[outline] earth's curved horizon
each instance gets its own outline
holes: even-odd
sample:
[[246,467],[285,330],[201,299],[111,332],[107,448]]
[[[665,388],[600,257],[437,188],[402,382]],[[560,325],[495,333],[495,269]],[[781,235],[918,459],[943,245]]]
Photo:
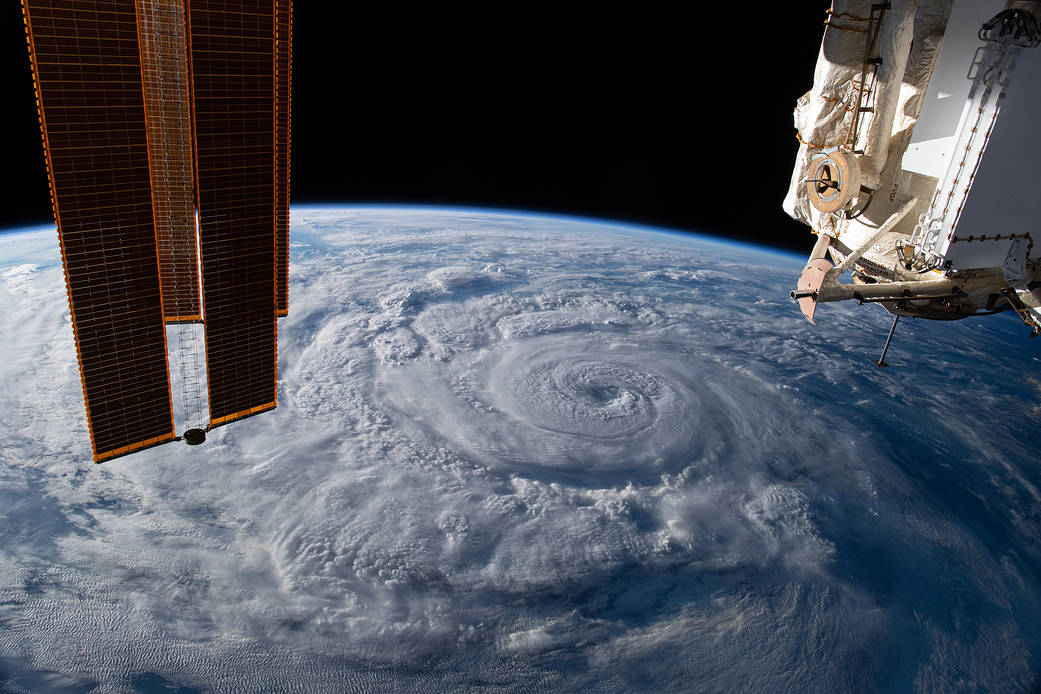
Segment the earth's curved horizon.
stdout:
[[822,306],[814,329],[787,297],[804,259],[783,251],[631,223],[480,208],[313,205],[292,208],[289,316],[279,321],[279,409],[214,431],[200,448],[171,444],[95,466],[91,458],[54,226],[0,234],[0,562],[0,692],[314,691],[647,692],[1028,691],[1041,685],[1041,356],[1013,316],[955,322],[901,321],[885,371],[872,366],[890,323],[880,307]]

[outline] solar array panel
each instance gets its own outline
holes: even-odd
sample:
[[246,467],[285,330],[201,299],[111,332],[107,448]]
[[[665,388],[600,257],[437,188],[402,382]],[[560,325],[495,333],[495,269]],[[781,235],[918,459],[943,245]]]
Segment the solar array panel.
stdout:
[[277,268],[276,289],[277,315],[283,316],[288,314],[288,271],[289,237],[291,93],[292,45],[292,0],[276,0],[277,30],[275,51],[276,59],[276,142],[275,146],[276,186],[276,256]]
[[275,173],[273,146],[275,139],[275,0],[189,0],[188,27],[192,99],[195,122],[195,147],[203,296],[206,330],[206,353],[211,428],[276,406],[275,204],[273,200]]
[[195,233],[195,208],[191,145],[191,117],[188,92],[187,53],[183,2],[164,0],[137,0],[140,49],[152,190],[165,316],[167,322],[192,322],[201,320]]
[[165,335],[150,184],[136,16],[133,0],[25,0],[23,7],[54,207],[94,457],[97,462],[174,439]]

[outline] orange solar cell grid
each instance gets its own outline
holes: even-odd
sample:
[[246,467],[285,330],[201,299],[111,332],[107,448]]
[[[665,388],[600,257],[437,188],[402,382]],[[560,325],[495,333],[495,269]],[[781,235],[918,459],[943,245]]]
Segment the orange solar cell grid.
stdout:
[[276,244],[277,266],[276,288],[277,310],[279,316],[287,315],[288,311],[289,208],[290,202],[290,158],[291,102],[292,36],[292,0],[276,0],[277,13],[276,62]]
[[166,348],[150,188],[135,10],[133,0],[27,0],[23,5],[51,186],[52,198],[66,278],[94,458],[98,462],[174,438]]
[[139,36],[153,201],[166,322],[201,321],[195,237],[195,207],[191,147],[191,116],[189,107],[184,3],[167,0],[137,0]]
[[274,144],[275,108],[274,54],[275,16],[273,0],[189,0],[188,18],[193,109],[195,118],[195,146],[210,417],[210,427],[275,407],[276,373]]

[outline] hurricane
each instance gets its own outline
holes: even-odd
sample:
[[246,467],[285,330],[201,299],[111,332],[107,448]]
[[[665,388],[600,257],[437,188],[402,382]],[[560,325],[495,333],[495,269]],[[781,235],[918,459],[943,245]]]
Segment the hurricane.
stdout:
[[[279,322],[278,409],[210,433],[202,447],[164,446],[97,466],[90,465],[74,351],[53,237],[44,232],[0,237],[3,353],[0,423],[8,434],[2,448],[0,574],[0,679],[10,691],[212,691],[935,691],[973,685],[994,691],[1022,691],[1037,682],[1041,655],[1041,484],[1036,467],[1038,385],[1035,353],[1024,348],[1014,320],[954,325],[902,325],[884,372],[869,363],[889,324],[884,314],[827,306],[828,332],[813,331],[786,296],[801,259],[708,238],[587,220],[476,210],[294,207],[288,316]],[[985,377],[969,378],[982,352],[998,349],[1006,356]]]

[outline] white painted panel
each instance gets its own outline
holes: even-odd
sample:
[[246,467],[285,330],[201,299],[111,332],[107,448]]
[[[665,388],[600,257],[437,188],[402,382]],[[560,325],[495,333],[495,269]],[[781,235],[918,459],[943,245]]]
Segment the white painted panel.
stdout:
[[942,179],[949,163],[956,133],[964,111],[971,82],[967,77],[975,52],[981,44],[977,34],[981,24],[990,19],[1004,8],[1004,0],[959,0],[953,7],[919,117],[914,129],[911,140],[902,160],[902,167],[907,170]]
[[963,210],[954,231],[956,238],[985,235],[1032,233],[1035,242],[1032,257],[1041,255],[1041,47],[1022,49],[993,130]]

